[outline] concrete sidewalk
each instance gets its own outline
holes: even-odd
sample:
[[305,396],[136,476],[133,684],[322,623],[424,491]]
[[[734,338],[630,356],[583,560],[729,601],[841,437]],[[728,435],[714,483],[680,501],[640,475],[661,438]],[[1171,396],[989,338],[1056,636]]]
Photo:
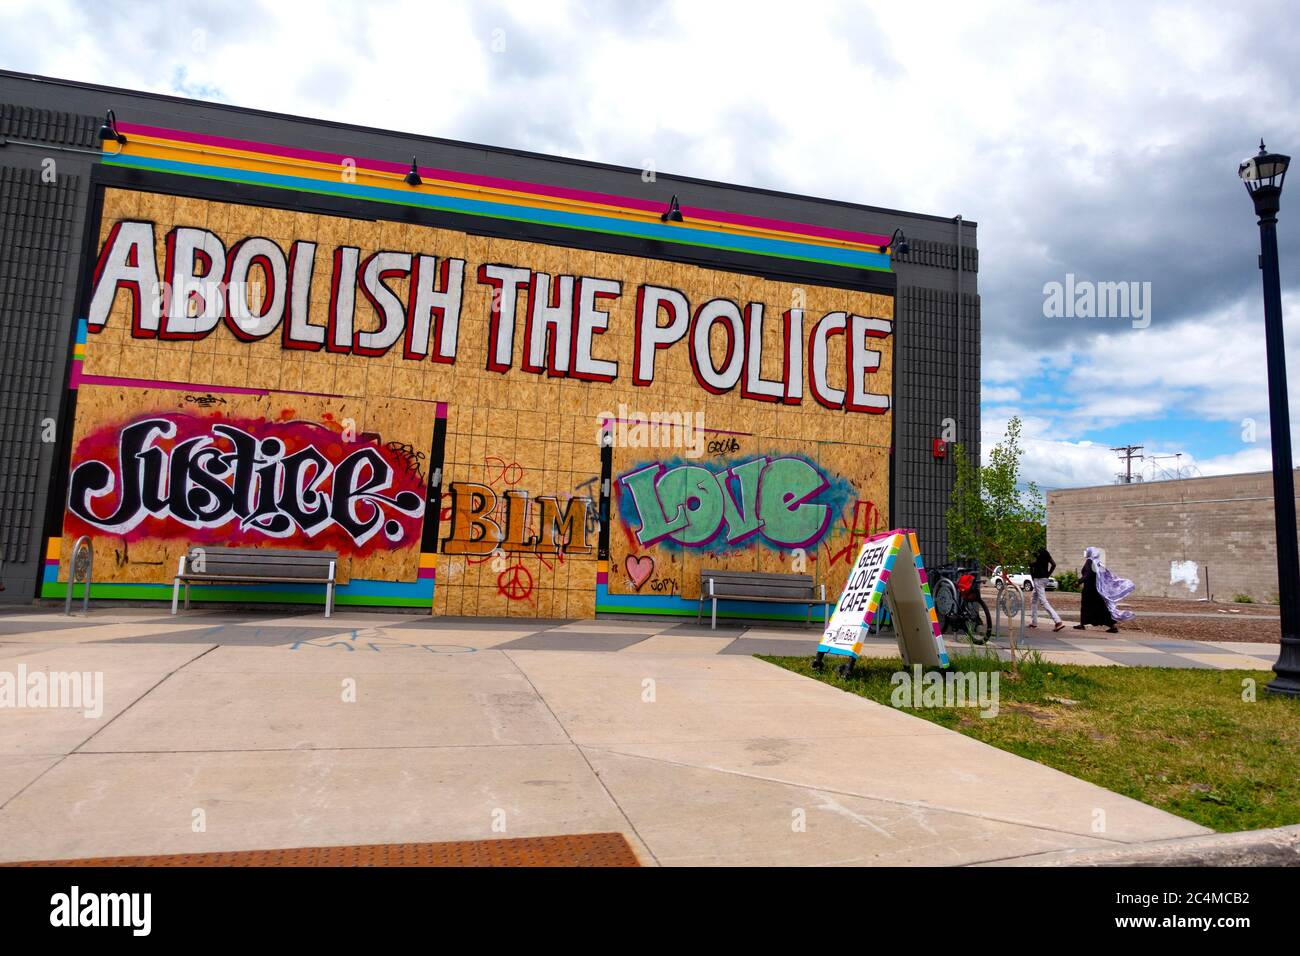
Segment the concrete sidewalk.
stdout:
[[[0,642],[83,642],[261,646],[286,645],[303,652],[376,653],[428,646],[446,649],[461,646],[507,650],[582,650],[638,654],[803,656],[814,652],[821,627],[721,624],[715,631],[690,619],[545,621],[530,618],[452,619],[413,614],[343,611],[328,620],[319,612],[286,613],[198,609],[173,616],[165,609],[116,606],[68,616],[48,608],[0,614]],[[1045,627],[1028,631],[1019,648],[1038,650],[1046,660],[1059,663],[1196,668],[1270,670],[1278,655],[1278,644],[1177,640],[1150,633],[1063,630],[1055,633]],[[895,637],[888,633],[866,639],[866,655],[882,657],[899,656]],[[951,652],[963,652],[965,644],[952,634],[945,637]],[[994,642],[1005,651],[1008,641],[1004,635]]]
[[[737,653],[693,653],[689,642],[724,639],[678,633],[656,644],[635,626],[600,621],[569,625],[564,638],[579,647],[586,636],[612,634],[628,643],[622,653],[531,649],[505,627],[417,623],[368,615],[350,638],[271,644],[250,623],[221,622],[231,643],[212,641],[198,616],[159,623],[146,612],[138,622],[81,620],[69,626],[24,631],[12,615],[0,621],[0,670],[97,671],[104,673],[104,714],[93,720],[74,710],[0,709],[0,858],[8,860],[463,839],[623,831],[646,864],[969,864],[1205,834],[1202,827],[918,719]],[[322,630],[305,617],[293,623],[309,635]],[[109,627],[140,631],[135,636],[88,632]]]

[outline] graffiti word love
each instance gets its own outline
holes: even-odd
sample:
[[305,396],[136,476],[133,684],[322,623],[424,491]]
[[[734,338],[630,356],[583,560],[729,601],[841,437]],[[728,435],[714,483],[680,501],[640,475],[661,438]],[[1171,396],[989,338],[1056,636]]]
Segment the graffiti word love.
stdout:
[[96,530],[125,536],[149,522],[149,533],[164,537],[187,533],[183,529],[224,529],[220,541],[252,534],[275,539],[333,537],[356,553],[382,530],[389,543],[417,534],[424,507],[423,494],[394,487],[398,473],[376,446],[360,446],[333,462],[309,439],[315,436],[328,451],[348,450],[336,432],[306,423],[291,423],[282,435],[257,436],[232,424],[180,416],[159,416],[136,421],[121,429],[115,456],[105,460],[83,457],[72,470],[68,506],[71,514]]
[[670,467],[654,461],[618,478],[625,493],[621,505],[623,517],[631,525],[642,548],[662,542],[693,548],[741,545],[757,538],[780,548],[806,547],[817,543],[827,533],[841,493],[817,467],[802,458],[758,456],[715,471],[701,465],[683,464]]

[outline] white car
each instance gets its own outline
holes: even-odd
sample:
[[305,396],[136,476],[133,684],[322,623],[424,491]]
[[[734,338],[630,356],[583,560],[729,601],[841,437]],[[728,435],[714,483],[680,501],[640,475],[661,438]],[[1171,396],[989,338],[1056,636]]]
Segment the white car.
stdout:
[[[1024,571],[1008,570],[1007,576],[1015,586],[1026,592],[1033,591],[1033,582],[1030,574]],[[992,577],[995,588],[1001,590],[1004,586],[1001,565],[993,569]],[[1045,585],[1045,590],[1056,590],[1059,586],[1054,578],[1049,577]]]

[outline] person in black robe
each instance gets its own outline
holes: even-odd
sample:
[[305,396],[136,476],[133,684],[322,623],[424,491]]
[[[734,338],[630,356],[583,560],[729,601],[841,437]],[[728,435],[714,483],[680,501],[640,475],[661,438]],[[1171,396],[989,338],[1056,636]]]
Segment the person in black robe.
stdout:
[[1106,627],[1110,633],[1118,633],[1118,628],[1106,602],[1098,590],[1097,583],[1097,575],[1091,559],[1086,559],[1080,573],[1082,588],[1080,623],[1073,629],[1083,629],[1089,625]]

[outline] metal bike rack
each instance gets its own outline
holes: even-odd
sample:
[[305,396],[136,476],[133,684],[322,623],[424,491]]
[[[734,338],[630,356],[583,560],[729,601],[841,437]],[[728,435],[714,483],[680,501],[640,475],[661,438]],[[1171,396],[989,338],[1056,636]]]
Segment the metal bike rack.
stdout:
[[82,613],[87,613],[89,596],[93,574],[93,550],[90,537],[82,535],[74,544],[69,564],[69,571],[65,602],[65,615],[71,615],[74,586],[79,579],[83,582]]
[[[1006,588],[1015,587],[1009,582],[1004,585],[1004,591],[1000,591],[995,598],[993,634],[1000,637],[1001,618],[1003,602],[1003,595]],[[1028,602],[1024,598],[1023,594],[1017,591],[1016,596],[1019,602],[1019,641],[1023,642],[1025,634],[1025,612]],[[1015,624],[1013,619],[1009,614],[1008,619],[1008,637],[1010,644],[1010,650],[1013,656],[1017,653],[1019,643],[1014,632]]]

